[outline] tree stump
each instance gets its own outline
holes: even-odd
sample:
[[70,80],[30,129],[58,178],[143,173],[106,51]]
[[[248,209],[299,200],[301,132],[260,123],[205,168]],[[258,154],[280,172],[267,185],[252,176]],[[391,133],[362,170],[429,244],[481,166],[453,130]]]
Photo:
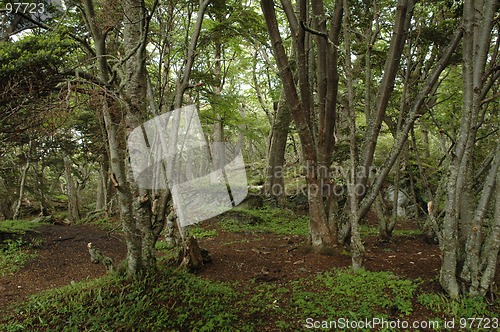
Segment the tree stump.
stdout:
[[91,262],[95,264],[99,264],[100,263],[104,265],[108,273],[113,271],[115,270],[113,260],[109,257],[105,256],[97,249],[93,247],[92,243],[88,243],[87,247],[91,258]]
[[197,272],[201,270],[205,265],[212,262],[212,259],[209,253],[206,249],[200,247],[197,240],[194,236],[190,236],[183,242],[181,247],[178,258],[179,269],[185,269],[190,272]]

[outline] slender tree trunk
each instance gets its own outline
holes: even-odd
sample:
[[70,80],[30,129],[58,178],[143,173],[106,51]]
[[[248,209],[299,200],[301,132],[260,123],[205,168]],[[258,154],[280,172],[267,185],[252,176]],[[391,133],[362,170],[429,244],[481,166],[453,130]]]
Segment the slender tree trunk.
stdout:
[[72,172],[72,162],[68,156],[64,156],[63,159],[65,171],[66,179],[66,185],[68,209],[68,215],[70,222],[74,223],[80,220],[80,212],[78,195],[77,190],[75,186],[74,179]]
[[[415,122],[423,113],[421,110],[424,103],[430,93],[435,87],[442,72],[448,65],[453,54],[461,41],[463,34],[462,29],[458,29],[441,57],[417,95],[414,99],[408,115],[401,131],[397,133],[394,143],[390,151],[372,184],[370,188],[362,187],[365,191],[363,198],[359,203],[359,210],[358,219],[363,218],[369,210],[383,186],[386,179],[389,173],[406,143],[409,133]],[[342,231],[342,238],[338,240],[343,244],[346,240],[346,236],[352,232],[348,229]]]
[[111,184],[109,180],[109,157],[107,152],[101,154],[101,158],[99,167],[98,180],[98,185],[96,201],[96,210],[108,210],[108,205],[111,198],[112,192],[112,188]]
[[182,104],[184,93],[188,87],[192,69],[196,55],[196,49],[199,37],[201,33],[202,29],[202,25],[206,10],[211,0],[202,0],[200,4],[197,14],[197,19],[195,25],[193,34],[189,42],[189,46],[187,50],[187,55],[185,60],[185,64],[184,71],[181,78],[178,80],[175,91],[174,104],[173,103],[174,109],[181,108]]
[[257,60],[259,53],[259,52],[258,48],[255,52],[253,60],[252,77],[253,82],[253,86],[255,90],[257,98],[261,107],[265,113],[268,119],[270,125],[272,126],[274,122],[273,117],[271,113],[264,100],[260,86],[257,76]]
[[[496,178],[495,190],[494,194],[495,200],[493,219],[491,226],[491,229],[484,242],[480,260],[480,270],[482,274],[479,281],[478,293],[484,295],[493,284],[498,263],[498,258],[500,250],[500,167],[497,171]],[[497,153],[497,158],[500,159],[498,152]]]
[[97,183],[98,187],[97,188],[96,200],[95,207],[96,211],[104,209],[106,205],[106,194],[105,190],[106,186],[104,179],[104,176],[102,170],[102,164],[101,166],[98,174]]
[[422,126],[421,133],[422,131],[422,143],[424,150],[424,158],[428,159],[431,155],[430,154],[429,132],[426,128]]
[[359,212],[358,199],[359,195],[356,191],[356,175],[355,166],[358,160],[356,140],[356,114],[354,108],[354,99],[353,80],[350,43],[350,25],[349,4],[348,0],[343,0],[344,11],[346,12],[344,20],[344,40],[347,55],[345,61],[347,88],[347,108],[350,132],[350,154],[351,164],[350,177],[348,183],[348,190],[350,206],[350,217],[352,256],[352,266],[355,271],[362,267],[362,261],[364,250],[359,229]]
[[[495,184],[500,168],[500,146],[496,146],[496,157],[491,167],[488,175],[484,183],[483,190],[473,217],[469,234],[466,240],[465,247],[465,251],[466,255],[464,265],[461,274],[462,278],[471,282],[469,292],[470,296],[484,295],[489,288],[481,286],[481,281],[486,282],[488,278],[482,278],[483,272],[481,268],[482,262],[481,252],[487,252],[486,256],[493,255],[498,256],[498,249],[495,253],[495,248],[487,248],[490,252],[482,250],[487,239],[484,239],[487,235],[483,225],[486,214],[495,189]],[[495,220],[491,223],[494,229]]]
[[124,159],[124,152],[119,143],[124,141],[124,139],[120,139],[119,135],[125,135],[119,129],[118,125],[114,123],[108,109],[108,103],[103,97],[103,115],[108,138],[109,151],[110,155],[111,180],[117,193],[119,203],[120,217],[127,246],[127,265],[129,275],[134,276],[139,274],[142,269],[142,243],[140,234],[135,223],[132,211],[132,196],[126,180],[126,175]]
[[[215,61],[213,75],[214,73],[214,83],[213,90],[216,97],[220,98],[222,93],[222,81],[222,70],[221,66],[222,58],[222,46],[220,41],[215,41]],[[215,115],[215,118],[213,126],[213,136],[214,142],[224,142],[224,130],[223,117],[218,111]],[[219,148],[220,146],[218,144],[216,148],[212,150],[212,155],[214,163],[215,169],[220,170],[224,173],[224,150]],[[220,109],[218,105],[214,104],[211,108]]]
[[20,217],[20,210],[22,205],[22,201],[24,197],[25,186],[27,174],[28,170],[30,166],[30,162],[28,159],[25,165],[22,170],[21,176],[21,180],[19,186],[19,195],[18,200],[16,203],[16,205],[12,219],[13,217],[14,221]]
[[47,216],[49,215],[49,211],[45,194],[46,190],[45,185],[45,166],[43,162],[39,166],[40,162],[35,162],[34,165],[36,184],[36,189],[39,195],[40,203],[40,214],[43,216]]
[[282,93],[272,128],[271,127],[272,135],[268,152],[267,164],[268,166],[264,193],[268,196],[274,197],[281,204],[286,196],[284,180],[284,169],[286,146],[287,140],[291,119],[290,111],[286,104],[286,102]]
[[385,65],[382,79],[377,96],[376,107],[375,113],[370,116],[367,120],[367,129],[363,145],[362,160],[363,164],[361,176],[358,181],[361,186],[366,187],[368,184],[369,170],[372,164],[377,142],[381,127],[394,86],[396,75],[400,65],[400,61],[409,29],[415,3],[415,0],[399,0],[397,6],[395,23],[388,54]]
[[[27,156],[26,154],[26,163],[22,170],[21,175],[21,180],[19,186],[19,195],[14,212],[13,217],[11,217],[15,220],[19,218],[20,214],[20,210],[22,205],[22,201],[24,197],[25,186],[26,182],[27,173],[30,166],[30,154],[29,152]],[[30,139],[29,146],[29,150],[31,150],[32,142]]]

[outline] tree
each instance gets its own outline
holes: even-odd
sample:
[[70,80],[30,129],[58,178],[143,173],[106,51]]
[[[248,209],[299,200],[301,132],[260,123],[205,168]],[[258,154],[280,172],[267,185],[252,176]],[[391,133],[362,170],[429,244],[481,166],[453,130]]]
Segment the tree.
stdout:
[[[266,22],[283,86],[283,92],[300,137],[305,166],[305,175],[307,183],[310,218],[310,243],[316,251],[329,251],[335,246],[337,235],[337,223],[329,207],[330,200],[323,200],[323,186],[330,182],[329,173],[333,154],[338,82],[338,74],[337,70],[339,37],[342,14],[342,3],[337,0],[332,16],[328,23],[323,1],[314,1],[310,7],[307,1],[299,1],[297,5],[298,18],[292,3],[285,0],[281,2],[286,15],[293,40],[293,52],[297,69],[298,83],[296,83],[291,67],[291,61],[285,50],[280,32],[273,1],[261,1],[261,6]],[[307,54],[309,42],[317,47],[314,67]],[[313,95],[316,90],[318,94],[316,104]],[[312,19],[313,26],[309,27],[309,15]],[[310,70],[316,67],[316,71]],[[317,124],[315,118],[319,119]]]
[[[155,244],[166,220],[166,213],[170,194],[168,190],[162,192],[146,190],[138,186],[130,171],[126,172],[128,160],[126,146],[128,134],[134,129],[141,126],[150,114],[157,115],[162,111],[156,103],[151,81],[147,72],[147,55],[148,35],[155,10],[158,3],[154,3],[148,12],[144,1],[124,1],[114,27],[103,28],[97,19],[104,13],[96,11],[95,4],[90,0],[84,0],[81,5],[85,20],[94,40],[96,59],[100,83],[108,92],[101,98],[102,112],[106,128],[113,182],[119,198],[121,219],[127,242],[128,253],[127,257],[129,274],[134,276],[141,275],[145,271],[154,269],[156,265]],[[188,89],[191,72],[195,56],[195,50],[201,30],[204,14],[209,2],[204,0],[200,5],[197,15],[196,22],[186,54],[183,70],[177,80],[172,104],[175,109],[182,105],[184,92]],[[117,48],[127,50],[117,68],[109,68],[106,39],[111,30],[117,27],[123,19],[123,44]],[[119,66],[123,65],[123,73]],[[105,95],[115,96],[110,98]]]
[[[452,298],[458,298],[463,287],[470,296],[484,295],[493,281],[499,248],[500,228],[498,212],[499,199],[498,192],[498,177],[500,162],[500,150],[497,136],[495,152],[489,166],[489,170],[478,190],[475,184],[475,166],[474,159],[478,157],[478,152],[481,142],[477,136],[488,115],[488,102],[487,95],[498,76],[498,69],[493,69],[498,52],[498,41],[492,50],[491,37],[497,5],[497,1],[489,0],[475,1],[465,0],[463,10],[464,33],[463,44],[463,97],[460,127],[449,170],[446,188],[445,215],[442,232],[443,242],[443,260],[440,273],[440,283]],[[494,214],[487,215],[496,188],[496,194]],[[476,190],[481,193],[478,200]],[[488,59],[492,63],[488,68]]]
[[[334,246],[338,235],[342,243],[350,235],[353,251],[353,265],[356,269],[362,265],[363,248],[357,226],[369,210],[382,189],[387,177],[405,145],[409,134],[416,120],[421,117],[424,103],[439,82],[440,75],[449,63],[461,37],[460,29],[450,40],[447,47],[437,48],[439,60],[428,67],[426,77],[417,76],[420,91],[410,96],[403,95],[402,100],[404,116],[400,116],[399,131],[395,130],[394,144],[383,160],[376,175],[371,174],[378,139],[384,121],[388,121],[389,102],[396,97],[394,93],[397,75],[401,67],[405,43],[410,28],[415,1],[400,0],[393,17],[392,32],[385,30],[383,36],[391,36],[384,52],[385,61],[381,61],[382,67],[378,76],[381,82],[373,99],[373,77],[365,76],[364,96],[354,94],[354,74],[365,70],[372,73],[371,54],[376,52],[374,44],[381,31],[377,22],[374,32],[371,23],[363,28],[367,35],[351,33],[351,10],[358,7],[350,6],[348,1],[336,1],[330,19],[330,24],[326,26],[321,2],[300,1],[295,10],[287,0],[281,2],[288,21],[293,42],[293,62],[285,51],[272,2],[261,2],[288,106],[291,111],[300,136],[306,169],[306,178],[309,188],[310,226],[312,242],[314,247]],[[321,195],[324,185],[332,185],[333,179],[329,175],[335,143],[334,129],[338,138],[343,129],[334,125],[338,116],[340,123],[349,122],[347,142],[350,147],[350,162],[346,166],[349,212],[332,210],[332,195]],[[345,46],[345,72],[347,91],[341,91],[347,95],[343,104],[337,106],[338,77],[337,51]],[[366,68],[359,67],[359,61],[354,65],[348,55],[353,52],[353,46],[357,52],[366,52]],[[362,99],[365,122],[360,126],[357,109]],[[347,227],[339,235],[336,229],[343,218],[348,219]],[[338,41],[341,29],[342,16],[344,17],[343,45]],[[297,84],[291,69],[292,63],[297,65]],[[355,41],[362,35],[362,42],[351,45],[352,35],[356,36]],[[381,9],[377,7],[373,11],[376,18]],[[346,112],[336,112],[342,105]],[[360,148],[358,134],[363,137]],[[419,57],[426,58],[423,52]],[[297,11],[300,17],[294,16]],[[410,70],[408,63],[405,69]]]

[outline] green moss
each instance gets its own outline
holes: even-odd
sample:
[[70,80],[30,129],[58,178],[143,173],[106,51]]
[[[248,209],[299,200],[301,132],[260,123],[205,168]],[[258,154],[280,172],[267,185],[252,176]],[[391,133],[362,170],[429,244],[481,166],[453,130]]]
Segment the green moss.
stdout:
[[0,221],[0,232],[8,233],[23,234],[24,234],[29,231],[35,231],[38,226],[39,228],[40,224],[38,223],[34,223],[28,220],[7,220],[3,221]]
[[290,210],[277,208],[265,207],[257,210],[236,208],[223,215],[221,225],[222,229],[232,232],[270,233],[282,235],[301,235],[306,236],[308,233],[308,217],[298,216]]

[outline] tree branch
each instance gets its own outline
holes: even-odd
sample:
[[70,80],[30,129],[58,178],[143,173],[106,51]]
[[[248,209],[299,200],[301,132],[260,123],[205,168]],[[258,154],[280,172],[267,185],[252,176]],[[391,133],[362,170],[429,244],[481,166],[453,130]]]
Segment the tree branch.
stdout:
[[[29,16],[21,12],[17,14],[19,15],[23,18],[36,25],[36,26],[48,31],[55,31],[57,30],[41,22],[37,21],[33,19]],[[66,34],[72,38],[80,43],[87,51],[95,57],[95,53],[91,46],[88,44],[86,40],[73,34],[73,33],[66,32],[63,34]]]
[[315,30],[312,28],[308,26],[302,21],[300,21],[300,24],[303,29],[308,32],[312,33],[312,34],[320,36],[328,40],[328,35],[327,33]]

